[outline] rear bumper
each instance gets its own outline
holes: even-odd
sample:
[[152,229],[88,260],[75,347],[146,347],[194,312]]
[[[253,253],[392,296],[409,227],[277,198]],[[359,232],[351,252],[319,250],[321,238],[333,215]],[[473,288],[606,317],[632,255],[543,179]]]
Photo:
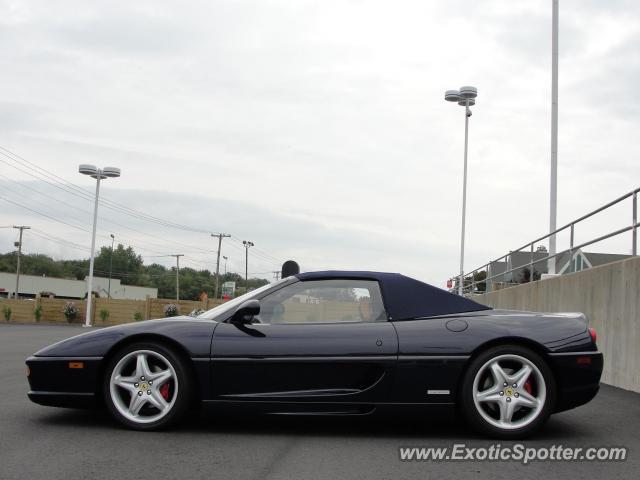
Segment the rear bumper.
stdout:
[[100,388],[99,382],[102,357],[47,357],[31,356],[26,361],[28,369],[28,380],[30,389],[28,396],[30,400],[41,405],[77,408],[90,408],[96,405]]
[[599,390],[600,380],[603,368],[603,353],[597,352],[577,352],[554,354],[550,354],[552,369],[555,375],[558,393],[555,412],[565,411],[587,403],[595,397]]

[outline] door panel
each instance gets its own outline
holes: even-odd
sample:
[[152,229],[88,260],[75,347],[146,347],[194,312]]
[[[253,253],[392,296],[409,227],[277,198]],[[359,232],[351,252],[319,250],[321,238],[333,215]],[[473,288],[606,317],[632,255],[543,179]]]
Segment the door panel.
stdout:
[[373,401],[386,398],[397,358],[398,344],[395,328],[388,322],[357,323],[287,324],[256,324],[241,326],[225,323],[219,325],[214,334],[212,346],[212,384],[214,398],[232,400],[323,401]]

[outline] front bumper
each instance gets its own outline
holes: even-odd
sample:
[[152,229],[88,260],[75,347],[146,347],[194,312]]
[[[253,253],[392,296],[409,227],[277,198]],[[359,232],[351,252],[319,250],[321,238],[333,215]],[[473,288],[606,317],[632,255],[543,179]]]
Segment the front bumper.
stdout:
[[88,408],[97,405],[100,391],[100,370],[102,357],[47,357],[31,356],[26,361],[28,369],[28,379],[30,390],[28,394],[29,399],[41,405],[76,408]]

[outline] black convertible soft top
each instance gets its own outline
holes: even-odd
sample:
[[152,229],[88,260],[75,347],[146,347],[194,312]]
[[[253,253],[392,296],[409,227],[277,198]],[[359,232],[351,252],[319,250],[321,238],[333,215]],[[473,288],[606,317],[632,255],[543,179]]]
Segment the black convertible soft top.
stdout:
[[471,300],[397,273],[370,272],[364,271],[322,271],[301,273],[295,276],[301,281],[335,279],[362,279],[379,281],[387,311],[391,320],[404,320],[442,315],[487,310],[492,308]]

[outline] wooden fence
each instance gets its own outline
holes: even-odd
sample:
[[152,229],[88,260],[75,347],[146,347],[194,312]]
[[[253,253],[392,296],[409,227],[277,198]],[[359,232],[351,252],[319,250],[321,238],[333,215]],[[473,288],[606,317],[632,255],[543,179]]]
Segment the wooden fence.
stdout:
[[9,315],[11,321],[29,322],[34,320],[35,301],[15,300],[0,300],[0,321],[7,321],[7,315]]
[[[96,298],[92,306],[92,324],[97,326],[121,324],[136,321],[164,317],[164,307],[170,303],[178,306],[179,314],[188,315],[194,310],[200,309],[207,310],[223,302],[219,300],[208,299],[206,302],[164,299],[128,300]],[[21,322],[68,323],[63,311],[67,302],[72,302],[78,310],[78,314],[70,323],[80,324],[85,321],[86,300],[69,300],[54,298],[39,297],[41,298],[14,300],[0,299],[0,321],[7,321],[6,317],[9,316],[9,322]]]

